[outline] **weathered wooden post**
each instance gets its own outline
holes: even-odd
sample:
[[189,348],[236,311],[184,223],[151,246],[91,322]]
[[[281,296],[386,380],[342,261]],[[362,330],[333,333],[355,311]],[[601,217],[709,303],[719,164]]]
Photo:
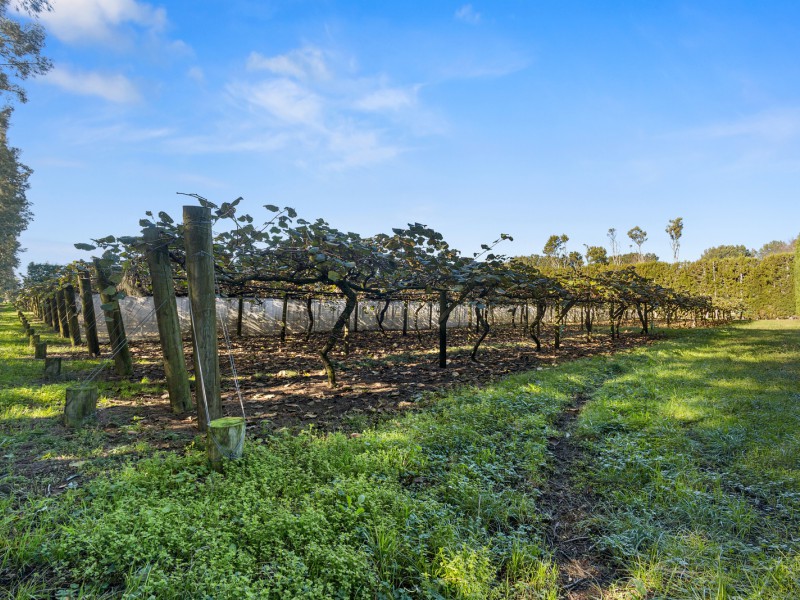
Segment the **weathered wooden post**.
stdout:
[[210,209],[199,206],[183,206],[183,213],[186,265],[192,322],[193,343],[198,411],[200,428],[204,431],[208,428],[208,424],[222,416],[222,410],[220,386],[220,372],[217,341],[216,307],[212,226]]
[[34,359],[46,359],[47,355],[47,342],[40,342],[35,345],[34,350]]
[[242,457],[245,438],[246,425],[244,417],[226,417],[213,420],[209,425],[207,436],[207,452],[210,464],[215,471],[222,472],[224,460],[235,460]]
[[35,348],[36,345],[40,343],[40,335],[38,334],[31,334],[29,338],[29,347],[31,347]]
[[97,326],[90,275],[88,271],[81,271],[78,276],[79,288],[83,310],[82,311],[85,331],[89,352],[94,356],[100,356],[100,348],[97,330]]
[[148,267],[150,272],[160,340],[171,407],[174,413],[182,413],[192,409],[191,393],[186,366],[171,267],[166,240],[162,238],[158,229],[154,227],[149,227],[143,230]]
[[45,379],[49,380],[53,380],[58,378],[61,373],[62,359],[59,357],[46,357],[45,361],[43,374]]
[[409,301],[404,299],[403,303],[402,324],[402,335],[406,337],[408,329],[409,309]]
[[243,311],[244,313],[244,300],[243,295],[238,296],[237,318],[236,331],[237,337],[242,337]]
[[59,333],[62,338],[69,338],[69,326],[64,289],[60,288],[56,294],[56,301],[59,319]]
[[447,364],[447,322],[449,317],[447,292],[443,289],[439,294],[439,361],[438,366],[441,368],[446,368]]
[[67,388],[63,419],[64,426],[80,428],[87,421],[95,419],[98,394],[98,390],[97,386],[91,385],[82,385]]
[[104,267],[99,259],[94,259],[94,265],[96,276],[100,289],[100,295],[103,307],[112,352],[114,359],[116,373],[123,376],[129,376],[133,374],[132,360],[118,301],[113,296],[116,288],[109,278]]
[[67,284],[64,289],[65,304],[68,323],[69,336],[73,346],[77,346],[82,343],[75,299],[75,292],[73,284]]
[[285,344],[286,338],[287,325],[288,309],[288,293],[284,293],[283,297],[282,308],[282,317],[280,335],[280,341],[281,345]]

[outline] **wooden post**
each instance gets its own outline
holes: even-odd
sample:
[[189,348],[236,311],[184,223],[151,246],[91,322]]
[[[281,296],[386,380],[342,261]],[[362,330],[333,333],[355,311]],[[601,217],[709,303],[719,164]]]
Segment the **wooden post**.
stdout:
[[79,290],[81,298],[83,319],[88,348],[91,355],[96,356],[100,356],[100,348],[97,330],[97,326],[90,275],[87,271],[81,271],[78,276]]
[[89,385],[82,385],[67,388],[63,419],[64,426],[80,428],[86,421],[95,419],[98,394],[98,390],[97,386]]
[[177,414],[185,412],[192,408],[191,393],[183,350],[183,346],[172,274],[172,270],[166,241],[160,236],[160,230],[154,227],[148,227],[142,231],[147,248],[146,256],[152,283],[154,301],[167,385],[172,411]]
[[220,372],[217,341],[217,329],[212,226],[210,209],[199,206],[183,206],[183,212],[186,265],[192,320],[193,343],[197,385],[197,402],[200,429],[205,431],[210,422],[220,418],[222,414],[220,383]]
[[29,347],[31,347],[35,348],[36,345],[40,343],[40,335],[38,334],[31,334],[29,338]]
[[60,288],[56,294],[56,298],[59,317],[59,330],[61,338],[69,338],[69,325],[64,288]]
[[359,320],[359,304],[357,300],[353,312],[353,330],[354,332],[358,332]]
[[439,368],[446,368],[447,364],[447,321],[449,317],[448,306],[447,292],[443,290],[439,292]]
[[105,319],[108,331],[111,349],[114,359],[116,374],[123,376],[129,376],[133,374],[132,360],[118,301],[106,292],[115,287],[99,259],[94,259],[95,272],[100,290],[100,297],[104,307]]
[[242,295],[238,296],[238,303],[237,318],[236,331],[237,337],[242,337],[243,311],[244,313],[244,299]]
[[409,310],[409,301],[404,299],[403,304],[403,310],[402,317],[403,317],[402,324],[402,335],[405,336],[407,335],[408,324]]
[[38,342],[34,347],[34,359],[46,359],[47,351],[47,342]]
[[66,311],[67,315],[69,335],[73,346],[77,346],[82,343],[80,333],[79,321],[78,320],[74,286],[71,284],[67,284],[64,289]]
[[50,380],[56,379],[60,376],[61,372],[62,360],[60,357],[49,357],[45,358],[44,373],[44,378]]
[[245,438],[245,419],[241,417],[226,417],[212,420],[209,426],[207,434],[207,452],[211,466],[215,471],[222,472],[224,460],[236,460],[242,457]]
[[283,297],[282,306],[282,316],[280,334],[280,344],[284,346],[286,339],[287,324],[288,310],[288,293],[284,293]]

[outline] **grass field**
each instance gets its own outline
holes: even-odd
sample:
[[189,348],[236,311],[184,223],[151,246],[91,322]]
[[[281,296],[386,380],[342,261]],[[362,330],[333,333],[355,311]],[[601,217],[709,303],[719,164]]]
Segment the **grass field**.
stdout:
[[[800,598],[800,322],[764,322],[722,329],[672,332],[654,346],[609,356],[600,356],[508,378],[484,388],[465,388],[434,400],[426,409],[394,418],[359,434],[270,434],[249,443],[243,460],[229,465],[224,476],[209,471],[197,443],[180,452],[136,451],[136,431],[131,431],[131,452],[123,459],[102,456],[102,432],[95,429],[60,437],[53,434],[66,383],[43,384],[11,310],[0,311],[0,445],[4,475],[0,485],[0,588],[7,597],[166,598],[561,598]],[[565,586],[563,558],[549,533],[555,508],[546,504],[554,473],[550,454],[555,441],[570,439],[570,484],[589,507],[576,522],[606,576],[583,586]],[[44,440],[55,448],[38,459],[72,461],[82,483],[58,495],[18,493],[32,485],[15,479],[15,449]],[[570,431],[556,429],[564,410],[581,398],[588,399]],[[92,365],[72,364],[75,373]]]

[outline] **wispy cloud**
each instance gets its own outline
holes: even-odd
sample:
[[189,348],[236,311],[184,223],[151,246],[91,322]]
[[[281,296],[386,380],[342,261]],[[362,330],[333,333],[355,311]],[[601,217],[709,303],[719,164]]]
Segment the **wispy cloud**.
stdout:
[[263,70],[274,74],[302,80],[316,79],[321,80],[330,78],[330,73],[322,51],[318,48],[308,46],[280,55],[268,57],[256,52],[251,53],[247,61],[247,69],[255,71]]
[[754,138],[772,142],[781,142],[793,139],[800,136],[800,108],[791,108],[789,109],[775,109],[722,122],[691,130],[677,135],[700,139],[745,138]]
[[481,14],[475,10],[471,4],[466,4],[458,8],[454,15],[457,20],[473,25],[478,25],[481,21]]
[[134,103],[140,100],[141,96],[135,85],[126,76],[119,74],[106,75],[95,72],[78,72],[64,66],[55,66],[42,80],[57,86],[69,92],[81,95],[96,96],[115,103]]
[[356,101],[354,105],[357,109],[365,111],[395,111],[400,110],[414,106],[417,101],[417,92],[420,86],[415,86],[411,89],[391,88],[380,89],[369,93]]
[[81,42],[113,42],[116,35],[116,29],[123,25],[133,25],[152,32],[160,32],[167,23],[166,9],[134,0],[51,0],[52,11],[42,12],[39,16],[50,32],[63,41],[72,43]]

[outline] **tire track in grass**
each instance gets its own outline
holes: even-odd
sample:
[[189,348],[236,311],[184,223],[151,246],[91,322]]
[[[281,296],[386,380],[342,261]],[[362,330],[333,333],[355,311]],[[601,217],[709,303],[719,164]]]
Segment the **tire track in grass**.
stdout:
[[585,600],[601,598],[604,590],[618,577],[609,560],[595,548],[593,533],[588,526],[596,500],[589,490],[579,488],[575,480],[575,470],[581,463],[581,450],[574,434],[576,421],[585,404],[590,400],[588,395],[578,394],[553,425],[562,434],[548,438],[548,450],[551,455],[552,472],[540,501],[542,510],[548,520],[546,538],[558,567],[560,592],[559,597],[568,600]]

